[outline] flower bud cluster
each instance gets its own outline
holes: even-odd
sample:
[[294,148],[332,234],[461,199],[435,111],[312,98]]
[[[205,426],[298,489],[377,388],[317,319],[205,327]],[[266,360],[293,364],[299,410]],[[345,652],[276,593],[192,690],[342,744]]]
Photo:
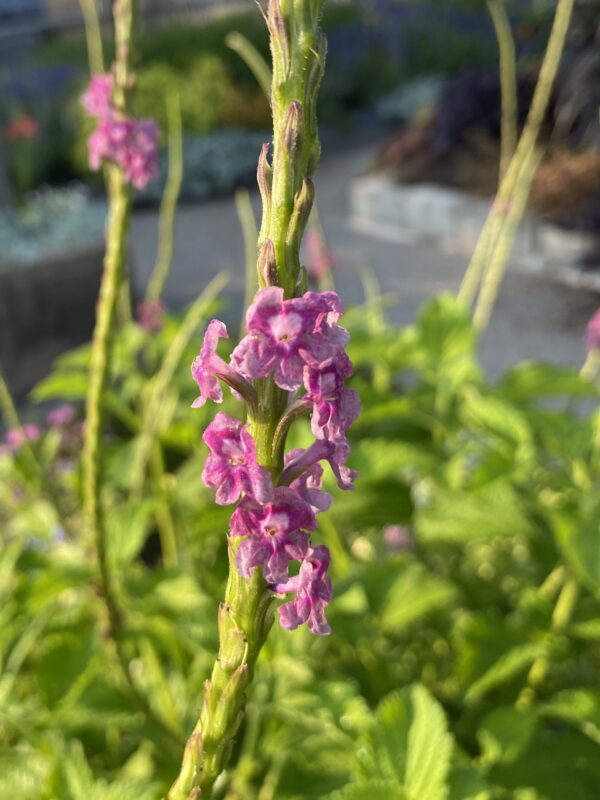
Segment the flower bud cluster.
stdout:
[[[361,411],[357,393],[344,385],[353,370],[345,351],[349,333],[337,323],[344,310],[336,292],[308,292],[300,297],[284,299],[283,289],[273,286],[260,290],[246,313],[247,334],[233,352],[228,365],[217,353],[219,338],[227,338],[226,326],[216,319],[209,323],[200,352],[191,369],[201,393],[193,405],[201,406],[209,399],[222,403],[221,380],[230,386],[235,396],[247,402],[250,421],[249,425],[220,412],[210,424],[202,437],[210,450],[203,473],[204,484],[215,489],[217,504],[237,504],[230,523],[230,538],[241,539],[236,548],[236,562],[239,573],[248,579],[258,567],[275,593],[295,595],[279,609],[281,627],[293,629],[306,622],[313,633],[323,635],[331,632],[324,613],[333,593],[327,573],[330,557],[326,546],[313,547],[310,534],[317,529],[316,515],[329,507],[333,498],[322,489],[322,461],[328,461],[341,489],[352,489],[355,474],[346,464],[349,452],[346,433]],[[276,428],[283,432],[283,441],[273,443],[282,449],[291,420],[304,411],[311,413],[311,428],[316,440],[307,450],[293,450],[284,455],[281,467],[269,470],[258,462],[256,444],[251,432],[257,410],[256,380],[269,379],[287,395],[288,403]],[[299,564],[295,575],[290,574],[291,563]]]
[[88,139],[89,164],[91,169],[98,170],[104,161],[111,161],[121,167],[126,182],[141,190],[157,175],[158,165],[158,145],[159,129],[157,123],[150,118],[138,120],[118,113],[112,101],[113,77],[109,74],[99,74],[93,76],[81,102],[88,114],[97,119],[97,126]]

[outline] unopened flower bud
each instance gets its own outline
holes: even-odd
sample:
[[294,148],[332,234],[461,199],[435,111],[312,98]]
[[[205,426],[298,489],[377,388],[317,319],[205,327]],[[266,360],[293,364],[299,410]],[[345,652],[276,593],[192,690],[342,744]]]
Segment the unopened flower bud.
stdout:
[[267,239],[262,245],[259,251],[257,265],[259,280],[263,287],[274,286],[278,286],[278,278],[275,254],[274,246],[271,239]]
[[288,108],[283,129],[283,138],[288,157],[293,158],[300,149],[302,144],[302,107],[301,103],[297,101],[293,101]]

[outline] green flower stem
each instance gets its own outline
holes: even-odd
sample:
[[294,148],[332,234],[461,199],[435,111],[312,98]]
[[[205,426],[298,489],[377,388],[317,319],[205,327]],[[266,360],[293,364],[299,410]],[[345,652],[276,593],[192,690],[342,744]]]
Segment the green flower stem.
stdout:
[[204,701],[199,720],[186,745],[181,771],[167,796],[169,800],[191,800],[195,798],[209,800],[216,780],[226,766],[244,714],[246,691],[252,679],[256,661],[272,624],[271,594],[258,569],[249,580],[240,577],[235,564],[236,543],[232,540],[229,551],[229,576],[224,601],[219,608],[219,653],[209,681],[205,684]]
[[98,74],[104,72],[104,64],[102,38],[99,17],[96,4],[96,0],[80,0],[80,6],[84,22],[87,49],[89,66],[91,74]]
[[[262,155],[259,167],[259,182],[263,199],[263,218],[259,241],[263,254],[258,257],[258,278],[260,287],[278,283],[289,297],[302,290],[299,255],[301,238],[312,206],[313,193],[310,178],[316,167],[320,153],[315,114],[316,97],[324,66],[325,40],[319,29],[323,0],[270,0],[267,17],[273,60],[272,102],[274,133],[274,148],[272,169]],[[210,679],[205,686],[204,701],[198,722],[186,745],[181,771],[168,795],[168,800],[210,799],[215,782],[226,766],[244,714],[246,691],[251,681],[257,659],[272,624],[272,593],[258,569],[249,580],[240,577],[235,562],[236,540],[229,540],[229,575],[224,602],[219,609],[219,651]],[[258,401],[250,419],[250,429],[256,443],[258,462],[269,469],[276,483],[283,468],[283,448],[274,448],[275,433],[288,401],[287,395],[269,378],[255,381]],[[273,253],[276,264],[270,262]]]
[[[576,580],[569,577],[564,583],[556,603],[552,617],[551,626],[552,636],[559,636],[567,630],[575,611],[580,592],[579,586]],[[527,683],[518,697],[516,705],[521,709],[530,707],[535,700],[537,692],[547,677],[550,667],[550,660],[546,655],[534,660],[527,677]]]
[[[101,492],[103,402],[108,386],[116,310],[124,263],[132,199],[131,191],[118,167],[110,164],[107,169],[109,208],[104,265],[92,345],[88,392],[86,402],[86,424],[82,458],[83,468],[83,509],[86,528],[94,542],[99,578],[100,594],[106,612],[108,633],[114,645],[116,656],[124,679],[138,705],[155,725],[169,746],[178,741],[178,737],[154,711],[148,699],[134,681],[123,642],[124,626],[123,612],[120,606],[117,584],[107,546],[107,534]],[[129,62],[129,42],[132,34],[133,16],[132,0],[115,0],[114,9],[117,50],[117,60],[115,64],[115,103],[121,112],[125,112],[130,81]]]
[[[267,181],[271,194],[269,208],[265,203],[259,245],[269,238],[273,244],[278,282],[289,298],[301,291],[299,246],[314,200],[310,180],[321,157],[316,118],[316,99],[324,69],[326,53],[326,41],[319,25],[324,0],[271,0],[267,16],[273,59],[273,75],[271,99],[274,127],[272,172]],[[258,274],[261,285],[267,285],[263,275]]]
[[499,50],[501,97],[501,148],[499,177],[501,181],[508,168],[511,159],[517,145],[518,131],[518,112],[516,58],[515,42],[512,33],[511,26],[504,0],[487,0],[487,6],[493,23]]
[[[498,246],[503,235],[507,207],[510,203],[521,173],[526,162],[535,148],[547,108],[564,46],[574,4],[574,0],[558,0],[552,30],[525,125],[514,154],[498,190],[497,196],[484,225],[458,293],[459,300],[468,306],[472,304],[486,261]],[[529,193],[530,186],[521,189]]]

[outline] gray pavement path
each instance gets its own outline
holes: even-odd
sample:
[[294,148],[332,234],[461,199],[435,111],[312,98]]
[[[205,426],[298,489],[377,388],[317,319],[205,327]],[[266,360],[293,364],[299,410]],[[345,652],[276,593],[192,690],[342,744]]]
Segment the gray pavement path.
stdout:
[[[428,246],[392,243],[352,231],[348,223],[347,203],[349,183],[371,166],[376,145],[371,143],[336,152],[328,147],[316,177],[317,196],[321,218],[331,247],[337,255],[336,282],[338,290],[346,303],[361,302],[362,292],[359,270],[367,265],[373,270],[384,292],[393,292],[399,299],[389,313],[392,320],[401,324],[412,321],[420,305],[439,291],[456,291],[466,265],[466,258],[443,254]],[[585,323],[600,304],[600,296],[589,291],[570,288],[539,277],[508,272],[492,322],[482,347],[483,363],[495,375],[517,360],[533,358],[573,366],[579,365],[584,355]],[[227,198],[179,209],[176,225],[176,241],[173,266],[166,292],[167,303],[178,308],[194,299],[216,272],[225,268],[232,276],[227,295],[231,302],[227,316],[230,321],[239,320],[244,286],[242,238],[233,200]],[[134,270],[138,284],[142,285],[147,281],[155,257],[157,216],[155,211],[139,211],[133,217]],[[254,192],[253,201],[258,218],[260,210],[259,198]]]

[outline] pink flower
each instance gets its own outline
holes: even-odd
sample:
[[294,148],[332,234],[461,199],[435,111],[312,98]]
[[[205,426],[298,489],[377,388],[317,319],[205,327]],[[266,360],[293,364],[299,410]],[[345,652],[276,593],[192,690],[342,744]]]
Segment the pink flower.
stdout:
[[111,113],[112,107],[113,75],[108,74],[95,74],[91,79],[87,89],[81,98],[81,102],[88,115],[100,118],[104,117]]
[[226,382],[235,392],[247,400],[255,394],[253,388],[243,377],[224,362],[216,353],[220,338],[229,338],[226,327],[220,320],[212,320],[207,327],[199,355],[192,364],[192,375],[200,391],[200,395],[191,406],[197,408],[203,406],[208,398],[220,404],[224,400],[219,380]]
[[[343,352],[337,360],[322,370],[307,368],[304,374],[304,382],[308,397],[314,406],[311,421],[311,430],[318,439],[325,439],[336,444],[336,456],[333,462],[340,466],[344,465],[348,452],[346,432],[358,417],[361,410],[360,398],[355,390],[345,387],[344,380],[352,374],[352,365]],[[341,482],[346,483],[350,478],[349,473],[341,473]]]
[[272,501],[262,505],[248,498],[244,498],[232,515],[230,532],[232,536],[241,536],[245,537],[237,549],[236,558],[238,570],[243,577],[249,577],[257,567],[262,568],[264,579],[271,583],[287,580],[289,560],[302,560],[309,547],[309,539],[305,531],[316,529],[315,515],[309,505],[293,490],[287,487],[276,487]]
[[389,552],[399,552],[411,549],[413,544],[413,539],[410,530],[404,526],[397,524],[393,524],[385,527],[383,531],[383,536],[384,542]]
[[587,340],[586,342],[588,351],[600,349],[600,308],[592,317],[589,322],[587,328]]
[[323,277],[329,274],[336,264],[336,259],[334,255],[328,248],[323,236],[317,230],[309,230],[306,235],[307,267],[310,275],[318,280]]
[[296,391],[302,383],[303,370],[307,363],[315,367],[330,363],[339,353],[348,341],[348,333],[336,324],[343,310],[337,294],[330,292],[320,293],[308,292],[302,297],[285,300],[281,287],[269,287],[258,292],[253,303],[248,310],[246,319],[248,335],[243,339],[234,351],[231,359],[234,366],[249,379],[264,377],[271,374],[276,384],[286,391]]
[[325,617],[324,609],[332,599],[332,587],[331,582],[326,573],[330,562],[330,553],[326,547],[321,546],[308,550],[301,564],[298,575],[278,584],[273,587],[276,592],[282,594],[296,592],[294,599],[278,608],[281,626],[292,631],[307,621],[309,630],[315,635],[327,635],[331,633],[331,629]]
[[136,318],[139,326],[147,333],[158,332],[162,327],[163,319],[165,312],[165,306],[163,302],[158,300],[143,300],[138,303],[136,311]]
[[206,461],[202,477],[206,486],[216,488],[216,501],[220,506],[237,502],[243,494],[263,504],[273,497],[273,489],[269,472],[257,463],[255,443],[249,431],[250,427],[220,411],[206,429],[203,439],[211,451]]
[[17,452],[25,442],[31,442],[37,440],[41,435],[41,430],[39,426],[33,423],[27,423],[22,426],[22,429],[11,429],[6,432],[5,437],[5,444],[11,452]]
[[318,461],[332,457],[334,446],[327,442],[319,441],[306,450],[298,449],[288,452],[285,456],[285,467],[280,480],[284,484],[289,480],[290,488],[294,489],[303,500],[310,505],[315,513],[327,510],[330,506],[333,498],[329,493],[322,490],[322,483],[323,469]]
[[76,414],[75,408],[70,404],[64,404],[56,407],[49,412],[46,418],[47,423],[50,427],[59,428],[64,428],[70,425],[74,421]]

